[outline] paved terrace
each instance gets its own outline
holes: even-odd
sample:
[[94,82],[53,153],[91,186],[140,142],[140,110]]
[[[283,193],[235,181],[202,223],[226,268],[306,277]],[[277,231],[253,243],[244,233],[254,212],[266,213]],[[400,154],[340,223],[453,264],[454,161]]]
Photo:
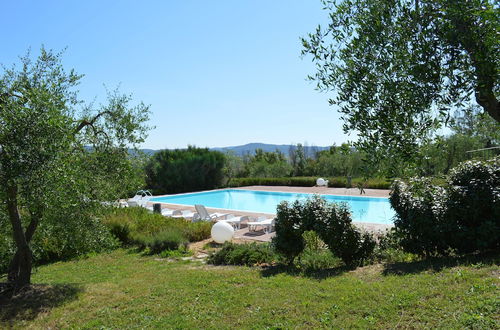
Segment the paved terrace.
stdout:
[[[374,197],[389,197],[389,190],[377,189],[365,189],[365,194],[360,195],[358,188],[338,188],[316,187],[304,187],[282,186],[245,186],[247,187],[231,188],[232,189],[266,191],[282,192],[313,193],[328,195],[357,196]],[[234,240],[245,241],[270,241],[275,234],[273,233],[267,234],[262,231],[253,232],[249,232],[247,227],[243,223],[243,228],[235,232]],[[207,207],[208,212],[213,213],[217,212],[222,213],[232,214],[236,216],[247,216],[254,218],[261,216],[273,217],[275,214],[249,212],[220,209],[215,209]],[[393,226],[391,225],[372,223],[367,223],[353,222],[357,227],[371,232],[384,232]],[[195,213],[195,207],[162,203],[162,207],[172,209],[191,210]]]

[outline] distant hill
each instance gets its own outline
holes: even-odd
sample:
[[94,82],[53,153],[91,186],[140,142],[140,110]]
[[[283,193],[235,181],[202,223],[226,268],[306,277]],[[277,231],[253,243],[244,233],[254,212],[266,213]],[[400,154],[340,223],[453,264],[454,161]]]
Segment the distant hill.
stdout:
[[[297,146],[293,145],[282,145],[259,143],[250,143],[245,145],[225,147],[220,147],[208,148],[211,150],[223,152],[223,153],[230,152],[234,153],[235,155],[242,156],[248,154],[253,155],[256,149],[261,149],[266,152],[273,152],[277,150],[286,155],[287,157],[291,147],[294,148]],[[306,156],[313,156],[314,153],[318,151],[328,150],[331,147],[307,146],[303,148],[305,149]],[[141,149],[141,151],[150,156],[160,150],[146,149]]]
[[[290,148],[295,148],[295,145],[282,145],[259,143],[250,143],[244,145],[219,148],[211,148],[209,149],[224,152],[232,152],[237,155],[242,156],[246,154],[253,155],[256,149],[261,149],[266,152],[273,152],[277,150],[281,152],[286,155],[288,155]],[[328,150],[331,147],[309,146],[304,147],[306,155],[312,155],[318,151]]]

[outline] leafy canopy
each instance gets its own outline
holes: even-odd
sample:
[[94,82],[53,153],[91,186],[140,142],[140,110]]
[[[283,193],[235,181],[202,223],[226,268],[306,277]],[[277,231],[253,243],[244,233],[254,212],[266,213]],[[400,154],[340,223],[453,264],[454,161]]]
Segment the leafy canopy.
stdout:
[[338,106],[344,120],[344,131],[356,131],[360,133],[359,145],[368,149],[384,151],[388,149],[410,158],[420,142],[426,139],[431,132],[447,122],[452,109],[470,102],[472,98],[496,121],[500,123],[500,108],[498,97],[500,91],[499,54],[500,12],[498,2],[489,0],[343,0],[339,1],[323,0],[324,7],[329,13],[329,23],[302,39],[303,47],[302,54],[312,56],[312,61],[316,63],[316,73],[308,78],[317,82],[317,88],[323,91],[334,91],[330,103]]
[[[20,66],[3,67],[3,73],[0,77],[0,201],[4,206],[1,211],[7,216],[0,216],[0,226],[6,225],[3,220],[9,220],[17,251],[11,263],[9,279],[21,285],[28,284],[31,270],[31,252],[30,243],[39,224],[44,231],[50,231],[62,241],[62,237],[88,237],[94,246],[99,239],[95,235],[102,230],[95,218],[96,212],[102,201],[113,200],[125,194],[141,182],[136,174],[138,165],[129,160],[128,149],[143,141],[148,129],[146,123],[149,113],[149,107],[141,103],[132,107],[130,96],[120,94],[116,91],[108,93],[108,103],[97,107],[83,104],[78,98],[77,86],[82,76],[71,70],[66,72],[61,61],[61,54],[43,49],[35,60],[28,54],[21,58]],[[74,249],[84,251],[85,242]],[[82,234],[95,227],[93,234]],[[57,227],[59,229],[51,231],[49,223]]]

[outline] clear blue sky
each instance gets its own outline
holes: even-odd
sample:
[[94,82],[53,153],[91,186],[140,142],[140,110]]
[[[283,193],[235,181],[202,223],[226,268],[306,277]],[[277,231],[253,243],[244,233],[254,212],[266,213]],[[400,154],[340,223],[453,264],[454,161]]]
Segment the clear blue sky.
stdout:
[[154,149],[184,147],[189,144],[212,147],[232,146],[253,142],[284,144],[304,142],[317,145],[339,144],[353,138],[343,135],[338,113],[327,103],[328,95],[314,90],[314,84],[306,81],[306,76],[315,70],[309,58],[301,59],[299,38],[314,30],[318,23],[325,22],[327,16],[319,0],[243,0],[111,1],[17,1],[3,1],[0,27],[3,32],[0,38],[0,63],[10,65],[31,46],[35,54],[41,45],[56,50],[67,48],[64,57],[65,66],[74,68],[85,76],[80,86],[81,96],[85,101],[101,100],[105,93],[104,85],[111,89],[119,85],[122,92],[132,93],[135,99],[151,105],[151,121],[156,127],[142,147]]

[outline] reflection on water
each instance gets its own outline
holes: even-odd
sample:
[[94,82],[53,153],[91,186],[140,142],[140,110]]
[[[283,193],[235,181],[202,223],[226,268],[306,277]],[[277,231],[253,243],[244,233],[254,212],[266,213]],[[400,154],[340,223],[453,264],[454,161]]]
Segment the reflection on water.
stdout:
[[[272,214],[276,213],[276,207],[282,201],[293,202],[297,200],[303,200],[313,195],[309,194],[290,193],[274,192],[267,192],[243,190],[219,190],[221,191],[175,195],[153,198],[152,201],[162,202],[175,204],[188,205],[201,204],[207,207],[246,211]],[[387,198],[386,198],[321,195],[329,202],[345,202],[350,206],[353,217],[353,221],[391,224],[394,213]]]

